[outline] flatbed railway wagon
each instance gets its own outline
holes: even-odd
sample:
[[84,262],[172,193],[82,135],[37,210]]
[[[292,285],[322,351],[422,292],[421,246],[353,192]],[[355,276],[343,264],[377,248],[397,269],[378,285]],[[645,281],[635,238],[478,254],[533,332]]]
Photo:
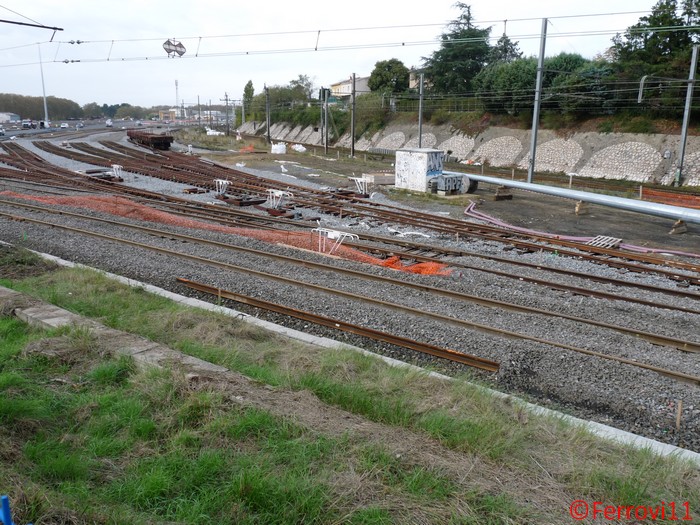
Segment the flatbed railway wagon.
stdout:
[[174,138],[170,135],[150,133],[142,130],[131,130],[127,130],[127,135],[130,140],[135,143],[152,149],[163,150],[169,150]]

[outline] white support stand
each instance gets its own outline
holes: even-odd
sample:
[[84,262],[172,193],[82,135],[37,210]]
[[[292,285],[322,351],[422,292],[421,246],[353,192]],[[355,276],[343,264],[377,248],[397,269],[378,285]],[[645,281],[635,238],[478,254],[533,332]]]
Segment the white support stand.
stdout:
[[221,179],[215,179],[214,182],[215,182],[216,192],[219,194],[223,195],[226,191],[227,188],[230,183],[230,181]]
[[[319,252],[324,253],[333,254],[346,239],[354,240],[355,241],[359,240],[359,236],[355,234],[324,228],[316,228],[311,231],[318,233],[319,239]],[[329,251],[326,253],[326,246],[330,241],[334,241]]]
[[369,193],[369,179],[362,177],[361,178],[357,177],[349,177],[349,180],[353,180],[355,184],[358,192],[359,193],[364,195]]
[[270,206],[274,209],[279,209],[285,197],[293,198],[293,194],[287,191],[272,189],[268,189],[268,199]]

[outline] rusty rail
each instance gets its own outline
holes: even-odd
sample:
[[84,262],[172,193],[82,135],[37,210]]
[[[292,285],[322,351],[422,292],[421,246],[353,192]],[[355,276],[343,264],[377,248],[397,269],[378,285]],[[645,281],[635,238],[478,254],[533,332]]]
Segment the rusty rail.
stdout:
[[0,215],[13,220],[24,221],[60,229],[124,244],[184,259],[203,264],[246,273],[296,286],[302,286],[311,290],[315,290],[374,304],[381,307],[402,311],[419,316],[432,318],[438,321],[463,326],[467,328],[505,338],[528,341],[575,352],[633,366],[667,376],[680,381],[700,385],[700,377],[678,371],[671,370],[626,358],[527,335],[443,315],[422,311],[376,299],[371,299],[351,293],[307,283],[302,283],[285,277],[227,263],[171,250],[78,228],[58,225],[53,223],[27,217],[21,217],[0,213]]
[[183,278],[177,278],[177,282],[183,284],[189,288],[215,296],[221,299],[229,299],[240,303],[278,313],[330,328],[342,331],[420,352],[491,372],[498,372],[499,368],[498,362],[454,350],[420,342],[366,327],[356,325],[340,320],[285,306],[199,283]]

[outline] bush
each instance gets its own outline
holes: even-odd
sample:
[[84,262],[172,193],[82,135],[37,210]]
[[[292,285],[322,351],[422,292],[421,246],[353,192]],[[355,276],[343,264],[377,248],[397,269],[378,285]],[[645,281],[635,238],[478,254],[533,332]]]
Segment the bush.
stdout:
[[444,124],[449,123],[452,117],[451,113],[443,109],[439,109],[434,111],[430,118],[431,124],[436,125],[440,125]]
[[606,121],[599,122],[597,126],[597,129],[599,133],[607,134],[608,133],[612,133],[614,130],[614,123],[610,120],[604,120]]
[[556,130],[571,127],[576,120],[574,115],[569,113],[551,112],[546,112],[542,114],[542,127],[547,129]]
[[620,124],[621,131],[627,133],[633,133],[648,134],[655,133],[656,129],[653,120],[643,116],[637,116],[630,119],[623,119]]

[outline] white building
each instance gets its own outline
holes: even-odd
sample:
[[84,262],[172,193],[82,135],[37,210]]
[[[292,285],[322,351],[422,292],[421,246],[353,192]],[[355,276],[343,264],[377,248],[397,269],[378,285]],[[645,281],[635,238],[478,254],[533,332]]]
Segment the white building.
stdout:
[[18,115],[13,113],[5,112],[0,112],[0,123],[8,123],[15,122],[20,123],[22,118]]
[[[331,96],[336,98],[339,101],[349,101],[352,94],[352,88],[353,84],[352,77],[351,78],[330,85],[331,92]],[[368,85],[369,79],[371,77],[355,77],[355,87],[356,97],[370,92]]]

